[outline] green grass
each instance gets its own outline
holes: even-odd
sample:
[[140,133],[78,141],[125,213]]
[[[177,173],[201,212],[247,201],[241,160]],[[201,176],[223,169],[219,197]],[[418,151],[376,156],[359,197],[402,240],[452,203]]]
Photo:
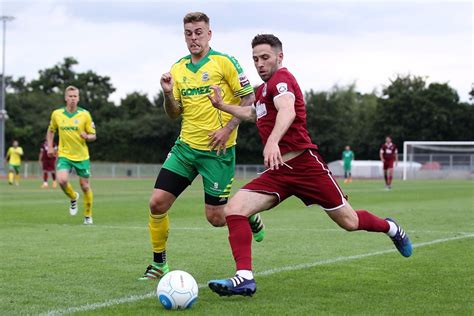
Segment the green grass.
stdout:
[[[391,216],[401,223],[416,246],[412,257],[407,259],[394,252],[392,242],[384,235],[364,232],[348,233],[338,228],[319,207],[305,207],[297,198],[291,198],[273,210],[263,214],[267,229],[266,239],[253,247],[254,261],[258,290],[254,298],[234,297],[220,298],[205,286],[201,287],[198,303],[183,314],[212,315],[240,315],[395,314],[399,315],[428,314],[473,315],[474,265],[474,181],[440,181],[395,181],[393,191],[384,191],[382,181],[358,181],[342,186],[354,208],[367,209],[382,217]],[[95,197],[94,226],[83,226],[81,216],[71,217],[68,213],[68,201],[60,190],[41,190],[39,180],[23,180],[20,187],[8,186],[5,180],[0,183],[0,315],[66,314],[91,315],[137,315],[168,314],[151,294],[156,283],[136,281],[152,258],[147,227],[147,205],[155,179],[92,179]],[[170,212],[171,226],[168,247],[168,258],[171,268],[189,271],[202,286],[210,279],[228,277],[234,273],[234,265],[227,239],[227,228],[212,228],[204,218],[203,197],[200,180],[179,198]],[[235,189],[244,183],[239,180]]]

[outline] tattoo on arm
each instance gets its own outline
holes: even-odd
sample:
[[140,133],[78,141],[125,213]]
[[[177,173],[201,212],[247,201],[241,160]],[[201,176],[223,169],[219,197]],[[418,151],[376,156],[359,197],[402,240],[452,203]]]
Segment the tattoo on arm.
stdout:
[[182,108],[179,103],[175,100],[172,93],[165,93],[164,96],[164,109],[166,113],[171,119],[175,119],[179,117],[180,116],[182,112]]

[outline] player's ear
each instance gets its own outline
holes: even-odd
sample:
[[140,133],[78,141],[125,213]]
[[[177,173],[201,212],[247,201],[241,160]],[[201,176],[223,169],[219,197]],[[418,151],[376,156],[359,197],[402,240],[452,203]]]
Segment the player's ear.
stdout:
[[282,51],[278,52],[277,56],[278,64],[280,64],[281,66],[282,62],[284,56]]

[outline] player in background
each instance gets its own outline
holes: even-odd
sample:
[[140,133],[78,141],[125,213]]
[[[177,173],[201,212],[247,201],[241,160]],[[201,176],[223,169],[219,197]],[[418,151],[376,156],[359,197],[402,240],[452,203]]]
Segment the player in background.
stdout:
[[[172,66],[170,72],[163,74],[160,81],[164,94],[164,108],[167,115],[172,119],[183,117],[180,134],[162,167],[156,181],[149,205],[149,229],[153,253],[153,263],[148,266],[141,280],[158,279],[170,270],[166,258],[166,248],[169,226],[168,212],[179,195],[188,187],[199,173],[202,177],[204,190],[205,214],[209,223],[216,227],[220,227],[226,224],[223,210],[230,193],[235,171],[235,149],[239,120],[214,108],[207,97],[211,85],[219,85],[224,92],[226,102],[235,106],[250,106],[255,99],[253,89],[237,60],[230,56],[213,50],[209,45],[212,35],[207,14],[199,12],[193,12],[186,15],[183,20],[184,28],[184,36],[190,55],[182,58]],[[260,215],[248,218],[256,241],[261,241],[264,236],[264,228]]]
[[5,159],[8,163],[9,168],[8,175],[8,183],[11,185],[16,184],[14,185],[19,186],[20,178],[20,173],[21,163],[22,157],[24,153],[22,147],[20,147],[17,140],[13,140],[12,145],[7,151]]
[[220,295],[252,295],[257,290],[252,271],[251,232],[247,218],[255,213],[273,208],[287,198],[294,195],[301,199],[307,205],[319,204],[326,212],[328,216],[342,228],[348,231],[363,230],[384,233],[390,236],[396,247],[404,257],[409,257],[412,252],[411,244],[405,232],[391,219],[383,219],[365,210],[353,210],[318,151],[317,146],[312,143],[306,125],[306,108],[303,95],[295,78],[282,64],[283,57],[282,42],[272,34],[264,34],[255,36],[252,42],[254,65],[264,83],[257,88],[255,106],[234,107],[225,103],[221,96],[220,88],[216,86],[211,87],[214,93],[209,96],[214,106],[243,120],[255,121],[264,146],[263,154],[265,167],[269,168],[257,178],[248,183],[231,198],[225,209],[226,220],[229,232],[229,240],[237,270],[235,276],[227,279],[209,281],[209,288]]
[[342,153],[342,157],[344,172],[344,183],[348,183],[352,182],[351,167],[352,169],[352,162],[355,158],[354,154],[350,147],[351,146],[345,146],[345,150]]
[[73,86],[68,86],[65,90],[65,96],[66,106],[53,111],[51,115],[51,120],[46,134],[47,144],[47,153],[50,158],[56,155],[53,144],[55,133],[58,132],[59,138],[58,157],[56,166],[57,172],[57,180],[61,188],[70,200],[70,204],[69,211],[72,216],[76,215],[78,210],[77,202],[79,198],[79,193],[74,190],[68,179],[70,171],[74,169],[79,177],[79,181],[84,197],[84,224],[93,224],[92,216],[93,194],[89,183],[90,171],[90,160],[87,142],[91,142],[96,140],[96,130],[90,113],[86,110],[78,106],[79,98],[79,89]]
[[47,139],[41,144],[40,148],[38,160],[41,167],[43,171],[43,183],[40,188],[48,188],[48,176],[51,172],[52,184],[52,188],[57,188],[56,175],[56,167],[55,167],[57,156],[57,145],[53,144],[55,156],[51,157],[48,154],[48,148]]
[[386,136],[385,143],[381,145],[379,153],[380,159],[383,164],[383,169],[386,188],[388,190],[390,190],[392,186],[393,172],[393,168],[397,165],[398,161],[398,151],[396,145],[392,143],[392,140],[390,136]]

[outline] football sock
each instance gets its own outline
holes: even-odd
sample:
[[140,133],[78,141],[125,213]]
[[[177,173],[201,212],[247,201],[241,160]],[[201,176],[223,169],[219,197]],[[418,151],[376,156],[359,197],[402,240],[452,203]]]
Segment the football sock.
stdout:
[[72,200],[76,199],[76,194],[71,184],[68,182],[66,186],[67,187],[62,188],[65,194]]
[[230,215],[226,217],[226,220],[229,232],[229,241],[231,246],[234,259],[236,263],[236,270],[252,270],[251,246],[252,238],[252,232],[247,217],[240,215]]
[[8,175],[8,179],[9,183],[13,183],[14,179],[14,174],[13,172],[9,172]]
[[53,181],[57,180],[56,179],[56,173],[54,172],[52,172],[51,175]]
[[238,270],[236,273],[236,275],[238,275],[248,280],[252,280],[254,278],[253,273],[252,271],[248,270]]
[[[166,249],[166,245],[168,237],[169,229],[169,218],[168,213],[157,215],[149,213],[149,222],[148,224],[152,247],[154,253],[163,253]],[[166,258],[165,256],[161,261],[165,262]]]
[[15,182],[18,184],[20,181],[20,174],[16,174],[15,177]]
[[153,261],[156,263],[161,264],[159,265],[166,263],[166,249],[165,251],[157,253],[155,251],[153,254]]
[[396,234],[398,230],[398,229],[397,225],[393,222],[389,221],[387,221],[390,227],[387,233],[386,234],[391,237],[394,237]]
[[385,184],[388,185],[388,178],[386,170],[384,173]]
[[84,198],[83,196],[84,206],[84,216],[87,217],[92,217],[92,213],[93,197],[93,193],[91,189],[89,187],[88,191],[84,192]]
[[47,182],[48,178],[48,172],[43,172],[43,181],[46,182]]
[[374,232],[388,232],[390,227],[389,222],[383,219],[376,216],[365,210],[357,210],[356,213],[358,217],[359,221],[358,230],[364,230]]
[[389,184],[387,185],[391,185],[392,181],[392,177],[393,178],[390,174],[388,177],[387,183]]

